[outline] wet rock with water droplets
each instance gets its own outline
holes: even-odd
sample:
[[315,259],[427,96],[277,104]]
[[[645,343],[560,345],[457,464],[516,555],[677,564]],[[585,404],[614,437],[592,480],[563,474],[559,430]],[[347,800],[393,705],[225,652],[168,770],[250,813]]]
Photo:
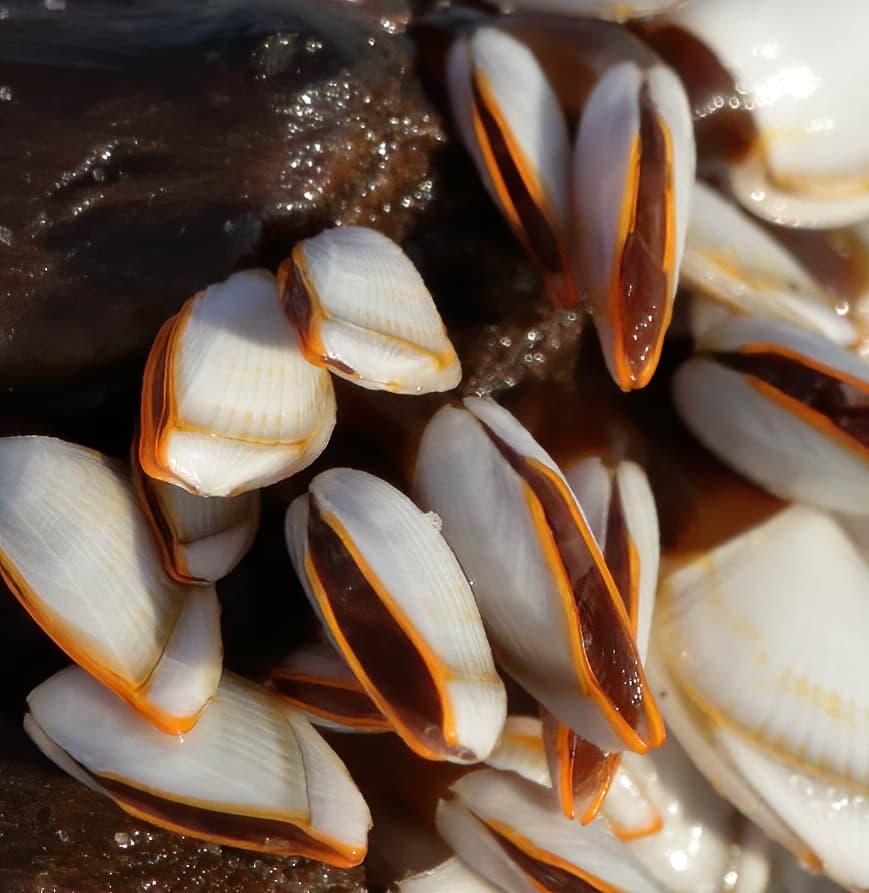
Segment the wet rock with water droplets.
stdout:
[[372,225],[400,240],[430,194],[430,159],[443,138],[438,118],[413,74],[413,45],[403,31],[409,15],[406,0],[373,0],[364,4],[314,0],[157,4],[125,7],[89,0],[73,4],[6,3],[0,46],[0,105],[7,137],[0,148],[4,187],[0,200],[0,378],[7,385],[100,371],[127,359],[142,359],[160,323],[195,291],[245,265],[276,266],[297,239],[337,223]]

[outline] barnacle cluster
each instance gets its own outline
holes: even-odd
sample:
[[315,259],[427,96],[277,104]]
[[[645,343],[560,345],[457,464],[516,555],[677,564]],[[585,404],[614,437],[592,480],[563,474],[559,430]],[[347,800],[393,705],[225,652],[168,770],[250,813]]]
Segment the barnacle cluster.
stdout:
[[[566,418],[526,426],[508,365],[462,377],[459,355],[418,270],[397,244],[371,228],[340,226],[296,243],[277,270],[242,270],[194,295],[158,333],[146,365],[131,467],[75,444],[39,435],[0,439],[0,573],[32,618],[76,662],[33,689],[24,723],[35,744],[60,767],[146,821],[220,844],[353,866],[365,860],[373,810],[343,761],[362,732],[398,736],[417,761],[421,786],[431,763],[455,764],[448,781],[433,773],[437,805],[421,832],[433,864],[407,864],[390,882],[404,893],[576,891],[815,891],[869,888],[869,649],[869,371],[864,320],[868,281],[844,271],[862,251],[869,206],[869,135],[853,81],[867,11],[854,2],[714,0],[625,4],[595,0],[504,0],[503,8],[445,10],[419,23],[419,47],[482,181],[536,268],[554,315],[519,339],[531,365],[546,340],[572,353],[585,318],[598,332],[601,355],[588,354],[626,396],[558,407]],[[391,481],[356,466],[320,469],[285,509],[285,545],[321,633],[255,682],[223,668],[218,583],[249,550],[259,524],[260,490],[301,474],[321,456],[354,396],[335,377],[392,397],[412,429]],[[671,375],[672,407],[695,439],[736,473],[685,467],[700,504],[687,531],[662,538],[667,484],[644,465],[656,429],[637,436],[630,409],[667,358],[674,334],[693,348]],[[494,327],[491,347],[513,343]]]

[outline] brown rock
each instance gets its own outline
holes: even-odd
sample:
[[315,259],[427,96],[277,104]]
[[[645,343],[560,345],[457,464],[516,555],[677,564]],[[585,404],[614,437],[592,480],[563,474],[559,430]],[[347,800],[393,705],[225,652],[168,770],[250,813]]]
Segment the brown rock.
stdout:
[[371,224],[398,238],[430,196],[429,162],[443,135],[413,70],[413,47],[403,32],[408,12],[404,0],[352,3],[339,0],[153,2],[143,6],[90,0],[76,3],[6,3],[0,38],[0,108],[4,136],[0,144],[0,387],[96,371],[144,354],[159,324],[192,293],[243,265],[276,265],[296,239],[338,222]]

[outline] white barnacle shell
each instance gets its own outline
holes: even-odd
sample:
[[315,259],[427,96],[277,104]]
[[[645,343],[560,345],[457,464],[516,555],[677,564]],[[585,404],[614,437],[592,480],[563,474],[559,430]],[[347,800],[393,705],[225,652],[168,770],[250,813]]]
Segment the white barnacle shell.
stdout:
[[737,806],[804,861],[819,868],[847,887],[865,888],[869,879],[869,863],[863,843],[869,815],[866,796],[869,767],[865,745],[869,712],[865,682],[869,668],[862,644],[869,629],[869,570],[847,535],[830,516],[804,506],[793,506],[672,572],[664,581],[654,635],[656,647],[654,678],[668,693],[664,706],[668,722],[701,771]]
[[[657,633],[666,644],[669,670],[702,708],[783,756],[848,781],[869,785],[869,753],[863,745],[869,732],[869,692],[863,682],[869,677],[869,653],[858,645],[869,626],[869,569],[843,530],[825,513],[795,505],[670,574],[663,583]],[[824,611],[817,611],[818,593],[823,593]]]
[[266,685],[278,695],[304,713],[313,724],[338,731],[371,732],[392,731],[392,725],[367,694],[337,650],[328,641],[300,647],[286,657],[281,663],[270,670]]
[[646,67],[627,60],[610,68],[594,86],[582,111],[574,153],[573,196],[582,269],[606,363],[615,381],[625,390],[646,386],[655,370],[670,321],[688,223],[696,158],[690,110],[683,86],[672,71],[660,64]]
[[708,333],[698,344],[698,354],[680,368],[673,380],[674,401],[682,419],[704,445],[738,471],[776,495],[851,514],[869,513],[869,448],[866,419],[869,412],[869,364],[819,335],[778,320],[736,318]]
[[414,874],[395,883],[395,890],[399,893],[460,893],[498,893],[502,889],[495,886],[474,871],[458,857],[453,856],[434,867]]
[[[672,735],[662,746],[647,754],[623,753],[600,812],[611,833],[625,843],[629,852],[652,878],[674,893],[717,893],[725,883],[738,881],[737,889],[745,893],[764,893],[769,879],[769,839],[747,820],[741,820],[731,803],[719,796],[694,766]],[[530,716],[509,716],[500,745],[487,761],[487,765],[505,772],[512,772],[543,787],[552,787],[544,750],[542,721]]]
[[249,550],[256,536],[260,511],[260,490],[247,491],[234,497],[206,497],[193,494],[178,486],[149,477],[142,472],[138,462],[138,454],[132,458],[133,476],[140,503],[149,520],[167,571],[173,579],[186,583],[211,584],[228,575]]
[[769,839],[752,823],[738,815],[731,804],[716,792],[696,769],[672,734],[662,747],[645,757],[626,753],[601,811],[613,833],[626,844],[633,856],[653,878],[675,893],[715,893],[728,883],[743,893],[764,893],[770,878]]
[[140,461],[147,475],[184,487],[188,492],[211,496],[231,496],[279,481],[306,467],[323,451],[334,427],[336,410],[331,380],[327,372],[309,364],[301,353],[296,334],[278,306],[275,277],[263,269],[238,272],[189,299],[178,315],[166,323],[154,343],[146,367],[142,395]]
[[521,777],[545,787],[552,787],[552,782],[544,748],[542,722],[537,716],[512,715],[507,718],[500,743],[486,761],[487,765],[498,770],[515,773]]
[[540,270],[551,301],[556,307],[569,308],[576,303],[570,248],[570,144],[565,117],[556,94],[534,54],[519,39],[496,27],[483,26],[457,39],[449,52],[447,82],[457,127],[493,200],[498,204],[519,239]]
[[549,790],[511,773],[483,770],[466,775],[451,788],[452,798],[441,800],[436,817],[438,831],[462,859],[476,871],[503,889],[525,893],[536,893],[544,883],[555,878],[568,890],[567,884],[584,882],[594,889],[630,890],[634,893],[653,893],[662,889],[651,881],[632,857],[627,847],[608,832],[600,821],[583,827],[563,816]]
[[[442,516],[444,534],[474,584],[474,594],[501,664],[559,720],[605,751],[632,749],[642,752],[660,743],[664,731],[653,699],[647,687],[626,609],[583,512],[557,466],[513,416],[492,401],[469,397],[461,407],[447,406],[435,414],[424,433],[416,463],[414,487],[421,504]],[[611,636],[606,647],[585,652],[582,625],[591,623],[594,635]]]
[[286,540],[294,566],[328,634],[370,698],[411,748],[428,759],[474,762],[486,758],[500,737],[506,714],[506,693],[497,673],[469,583],[444,538],[410,499],[381,479],[354,469],[334,468],[320,474],[311,483],[308,494],[298,498],[287,511]]
[[49,437],[15,437],[0,439],[0,483],[5,494],[0,509],[0,571],[15,595],[48,635],[76,661],[163,730],[179,734],[191,728],[213,696],[220,677],[222,657],[218,601],[213,587],[187,587],[172,580],[167,574],[127,473],[119,464],[92,450]]
[[578,16],[591,16],[623,22],[633,18],[652,15],[677,6],[691,0],[499,0],[500,7],[506,12],[520,11],[537,12],[550,12]]
[[837,0],[823,4],[808,0],[701,0],[685,4],[668,15],[668,19],[703,42],[730,74],[745,105],[750,109],[759,133],[748,156],[730,164],[730,184],[741,203],[755,213],[779,224],[820,228],[856,223],[869,216],[869,98],[853,87],[861,78],[862,41],[869,25],[866,4]]
[[656,504],[645,470],[635,462],[627,460],[610,462],[599,456],[588,456],[565,467],[565,476],[580,505],[622,596],[632,624],[639,656],[645,659],[656,595],[660,557],[660,537]]
[[453,389],[460,381],[461,366],[431,296],[415,266],[396,243],[374,230],[363,227],[338,227],[297,243],[278,273],[280,301],[297,330],[304,355],[312,363],[364,387],[406,394],[416,394]]
[[[631,461],[610,462],[599,456],[589,456],[576,462],[565,470],[565,477],[577,499],[626,609],[639,656],[645,659],[657,583],[660,549],[656,505],[643,469]],[[622,756],[621,751],[604,752],[545,709],[541,709],[543,739],[550,770],[566,817],[573,818],[578,812],[584,825],[596,818],[616,777]]]
[[284,855],[304,855],[345,867],[357,864],[365,857],[370,816],[367,806],[340,759],[300,713],[260,687],[225,671],[215,698],[195,728],[181,737],[163,734],[83,671],[74,667],[61,671],[29,693],[25,728],[45,754],[63,768],[128,811],[155,824],[221,844]]
[[[488,190],[541,273],[551,303],[562,310],[575,306],[581,292],[588,292],[608,367],[622,389],[642,388],[653,375],[670,319],[687,223],[695,161],[695,148],[688,101],[680,81],[643,44],[611,24],[574,19],[550,20],[537,28],[532,17],[507,17],[460,33],[449,51],[446,78],[456,124]],[[567,113],[581,116],[574,146],[567,128]]]
[[[789,252],[749,215],[700,181],[695,184],[684,256],[681,268],[681,281],[729,313],[753,317],[778,318],[817,332],[838,344],[848,346],[857,340],[854,323],[835,312],[835,300],[799,262],[798,258]],[[707,331],[700,314],[694,313],[694,335],[703,335]]]

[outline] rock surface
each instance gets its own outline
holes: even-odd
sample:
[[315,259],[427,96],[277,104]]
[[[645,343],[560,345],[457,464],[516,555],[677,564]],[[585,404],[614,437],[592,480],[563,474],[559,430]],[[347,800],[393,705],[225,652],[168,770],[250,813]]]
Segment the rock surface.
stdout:
[[99,371],[145,353],[159,324],[195,291],[244,265],[277,265],[296,239],[338,222],[372,224],[399,238],[430,196],[430,160],[444,135],[413,71],[412,42],[402,33],[409,13],[403,0],[355,3],[338,0],[212,0],[206,3],[159,0],[144,5],[95,0],[38,4],[14,1],[3,5],[0,26],[0,114],[5,138],[0,143],[0,380],[5,386]]

